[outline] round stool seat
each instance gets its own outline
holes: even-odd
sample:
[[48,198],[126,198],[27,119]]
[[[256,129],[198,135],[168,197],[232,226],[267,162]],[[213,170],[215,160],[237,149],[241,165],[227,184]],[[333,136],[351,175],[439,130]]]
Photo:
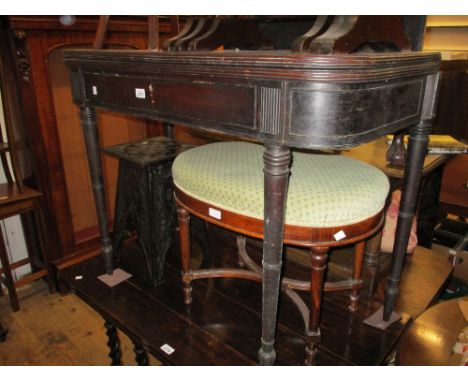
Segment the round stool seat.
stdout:
[[[383,209],[389,190],[389,182],[387,176],[380,170],[363,162],[339,155],[313,154],[293,152],[286,208],[286,225],[313,227],[337,227],[361,222],[377,214]],[[221,142],[202,146],[183,152],[175,159],[172,169],[174,185],[188,195],[213,206],[235,213],[263,220],[264,205],[263,146],[244,142]]]

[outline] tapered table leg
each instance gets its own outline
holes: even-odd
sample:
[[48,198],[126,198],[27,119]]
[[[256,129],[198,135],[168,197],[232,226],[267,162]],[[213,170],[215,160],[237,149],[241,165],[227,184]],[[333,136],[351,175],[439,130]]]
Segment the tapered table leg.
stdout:
[[431,120],[423,120],[411,128],[409,137],[407,163],[405,170],[403,189],[398,217],[392,260],[391,271],[385,291],[384,316],[384,320],[388,320],[394,307],[399,291],[399,285],[402,269],[410,234],[421,179],[423,166],[428,144],[431,125]]
[[102,165],[99,147],[99,142],[96,118],[96,113],[94,108],[89,106],[82,106],[80,109],[80,115],[81,125],[83,130],[88,159],[88,163],[90,171],[95,202],[101,237],[102,253],[105,262],[106,272],[111,275],[114,269],[113,265],[112,254],[113,253],[111,241],[108,231],[107,209],[105,199]]
[[108,336],[108,340],[107,344],[110,350],[109,355],[111,359],[111,366],[121,366],[121,358],[120,343],[115,326],[111,323],[105,321],[106,335]]
[[420,122],[410,128],[407,157],[405,169],[402,193],[395,236],[395,241],[392,256],[391,272],[386,286],[385,293],[383,320],[388,321],[394,308],[399,292],[399,286],[403,264],[405,256],[414,214],[421,180],[424,161],[427,149],[432,122],[434,116],[437,103],[437,92],[439,80],[439,73],[427,77],[423,102]]
[[426,154],[428,142],[428,136],[430,131],[431,125],[430,121],[421,121],[410,129],[408,148],[407,164],[405,168],[404,180],[399,212],[395,236],[395,240],[392,257],[391,271],[387,283],[385,291],[384,310],[383,320],[388,321],[393,310],[399,293],[399,285],[401,277],[402,269],[408,243],[421,179],[424,160]]
[[274,144],[266,144],[263,158],[264,162],[264,227],[263,260],[262,325],[261,349],[259,351],[259,364],[264,365],[273,365],[276,358],[274,347],[277,309],[282,261],[282,254],[284,230],[285,210],[291,153],[288,147]]

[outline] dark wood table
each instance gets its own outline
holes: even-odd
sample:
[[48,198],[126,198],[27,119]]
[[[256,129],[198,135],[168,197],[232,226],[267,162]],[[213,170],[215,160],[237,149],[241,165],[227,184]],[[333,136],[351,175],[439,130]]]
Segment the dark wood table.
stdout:
[[264,143],[265,215],[265,228],[263,254],[263,305],[262,344],[259,354],[260,364],[273,365],[276,357],[274,347],[278,296],[279,292],[284,224],[284,211],[288,182],[291,148],[322,149],[341,149],[358,145],[411,126],[406,171],[391,275],[387,286],[384,319],[388,319],[395,304],[408,239],[435,105],[440,58],[438,54],[416,53],[354,54],[320,55],[296,53],[285,51],[152,52],[83,49],[64,51],[64,61],[70,69],[73,99],[80,108],[81,121],[84,132],[100,228],[103,254],[108,274],[113,272],[111,241],[107,229],[107,215],[102,175],[95,107],[193,127]]
[[433,306],[419,316],[408,330],[404,334],[398,345],[397,359],[398,365],[411,366],[435,366],[458,365],[461,359],[452,353],[452,349],[457,340],[458,335],[468,324],[458,306],[458,299],[452,299],[437,304]]

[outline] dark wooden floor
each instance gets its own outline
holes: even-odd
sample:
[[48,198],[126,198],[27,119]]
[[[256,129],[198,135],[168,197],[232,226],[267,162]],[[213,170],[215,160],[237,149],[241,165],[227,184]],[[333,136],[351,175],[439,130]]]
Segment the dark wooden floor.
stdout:
[[[77,295],[107,318],[112,320],[132,338],[143,338],[150,352],[163,362],[170,364],[255,364],[260,343],[261,323],[261,285],[250,281],[231,279],[200,280],[193,283],[193,302],[189,308],[184,305],[177,250],[173,250],[170,256],[166,283],[154,290],[146,285],[141,278],[135,276],[113,288],[109,288],[95,279],[103,270],[100,259],[96,258],[63,271],[60,279],[73,285]],[[391,353],[400,336],[411,321],[394,323],[384,331],[367,325],[362,322],[382,306],[383,283],[371,299],[362,298],[358,311],[353,314],[348,310],[348,292],[330,292],[325,295],[322,316],[322,343],[319,348],[318,365],[382,365]],[[450,275],[450,266],[444,257],[419,247],[416,252],[408,258],[402,282],[402,294],[397,309],[415,317],[429,306]],[[298,309],[283,295],[280,301],[276,348],[278,365],[301,365],[305,355],[304,327]],[[233,236],[218,230],[209,230],[214,266],[236,266],[235,240]],[[143,273],[141,257],[130,245],[120,266],[135,275]],[[295,261],[286,261],[285,274],[308,279],[307,267]],[[248,249],[251,256],[259,261],[261,253],[257,245],[250,245]],[[163,353],[160,348],[165,342],[177,350],[170,356]],[[193,244],[195,268],[201,261],[197,245]],[[332,267],[327,277],[333,278],[335,273],[343,273],[342,267]],[[84,279],[79,281],[73,280],[76,274],[84,275]],[[295,251],[295,257],[300,256],[300,252]]]

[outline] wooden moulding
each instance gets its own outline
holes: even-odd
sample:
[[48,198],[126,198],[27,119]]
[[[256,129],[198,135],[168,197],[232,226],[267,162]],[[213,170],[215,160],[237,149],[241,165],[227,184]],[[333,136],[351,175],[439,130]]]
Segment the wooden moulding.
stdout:
[[[421,96],[427,75],[437,71],[440,57],[436,54],[412,53],[365,55],[328,55],[282,54],[274,51],[248,52],[200,52],[194,51],[150,53],[143,51],[93,50],[76,49],[64,51],[64,62],[70,69],[74,102],[142,117],[193,127],[201,131],[214,131],[259,142],[306,148],[346,148],[370,141],[382,135],[400,130],[418,122],[421,112]],[[134,97],[135,89],[145,89],[147,96],[143,98]],[[317,110],[327,110],[326,117]]]
[[[355,224],[344,226],[319,228],[315,227],[306,227],[285,225],[284,243],[290,245],[295,245],[303,247],[324,246],[331,247],[352,244],[364,240],[372,235],[382,227],[384,219],[384,213],[382,211],[370,218]],[[241,215],[217,207],[215,208],[221,211],[222,220],[216,219],[208,215],[209,208],[213,206],[196,199],[188,195],[175,186],[175,196],[177,202],[191,213],[200,218],[211,223],[243,235],[263,239],[264,224],[263,220]],[[346,238],[339,241],[335,240],[334,235],[342,229],[346,234]]]

